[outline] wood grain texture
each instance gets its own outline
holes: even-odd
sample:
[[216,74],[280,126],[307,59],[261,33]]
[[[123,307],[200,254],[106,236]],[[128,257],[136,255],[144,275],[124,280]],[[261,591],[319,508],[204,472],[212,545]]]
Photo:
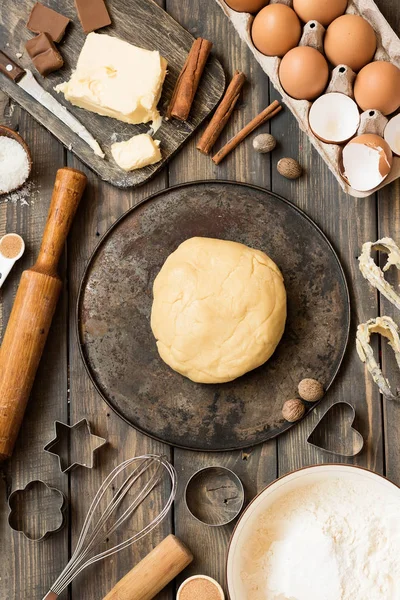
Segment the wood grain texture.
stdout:
[[[383,399],[380,395],[380,401],[383,405],[382,435],[385,449],[385,475],[400,486],[400,431],[399,427],[400,413],[400,404]],[[398,245],[400,244],[400,182],[398,179],[395,183],[379,191],[377,203],[378,229],[376,239],[386,236],[393,238]],[[381,353],[381,364],[384,374],[389,380],[394,389],[400,388],[400,375],[391,348],[387,346],[385,341],[379,338],[378,342]],[[400,31],[400,13],[395,3],[387,1],[378,3],[384,15],[392,26],[398,35]],[[379,314],[391,316],[400,327],[400,312],[380,294],[379,303]],[[400,274],[394,267],[385,276],[397,289],[400,284]],[[385,260],[385,255],[381,255],[378,259],[382,267]]]
[[[306,135],[299,130],[293,117],[287,110],[271,123],[271,131],[278,140],[278,149],[273,154],[272,177],[272,190],[288,198],[303,209],[324,231],[337,251],[347,276],[352,304],[352,325],[348,350],[337,379],[319,408],[310,416],[278,440],[279,475],[306,465],[327,462],[344,461],[368,467],[383,473],[383,449],[381,433],[381,406],[378,394],[355,351],[354,337],[357,323],[376,315],[378,310],[376,294],[364,286],[356,258],[363,241],[376,234],[376,196],[361,200],[349,197],[340,191],[332,175],[308,140]],[[363,452],[353,459],[330,456],[307,445],[306,438],[320,417],[330,404],[340,400],[348,401],[356,407],[357,418],[356,426],[367,441]],[[276,169],[277,161],[285,156],[297,159],[304,168],[305,174],[301,179],[292,182],[280,176]],[[284,141],[279,145],[282,134],[284,130]]]
[[[155,175],[181,147],[213,109],[223,93],[225,82],[222,67],[214,56],[210,57],[201,81],[200,87],[187,122],[181,124],[175,120],[165,121],[157,132],[157,139],[161,141],[162,160],[158,163],[127,174],[117,166],[111,156],[110,147],[113,142],[126,140],[134,135],[148,131],[149,125],[131,125],[75,107],[65,100],[62,94],[55,94],[54,87],[69,78],[76,65],[85,37],[77,18],[73,0],[66,0],[61,3],[53,0],[49,4],[74,21],[69,26],[66,34],[59,48],[65,60],[65,67],[43,79],[35,71],[35,76],[42,86],[72,113],[88,130],[96,138],[106,155],[105,161],[96,156],[87,144],[25,92],[4,76],[0,74],[0,88],[13,98],[38,121],[46,126],[66,147],[71,149],[82,161],[96,172],[100,178],[120,187],[137,186]],[[168,62],[168,72],[159,105],[162,115],[166,110],[176,81],[194,38],[152,0],[114,0],[109,3],[112,25],[100,32],[111,34],[140,47],[151,50],[157,49]],[[33,0],[27,0],[17,4],[12,0],[2,0],[0,7],[0,46],[14,61],[18,52],[24,53],[20,64],[25,68],[33,68],[24,48],[26,40],[32,37],[25,26]]]
[[[182,450],[174,450],[174,462],[180,477],[174,518],[176,534],[188,543],[196,559],[180,577],[178,583],[188,576],[200,573],[214,577],[224,586],[226,553],[230,535],[235,523],[222,527],[211,528],[194,520],[188,512],[183,497],[185,486],[191,475],[197,470],[205,466],[220,465],[232,469],[241,479],[244,485],[247,501],[277,476],[276,441],[243,451],[228,453],[198,453]],[[248,80],[231,118],[214,148],[215,152],[270,103],[268,81],[260,68],[252,58],[248,49],[238,38],[233,28],[213,0],[204,0],[198,3],[167,0],[167,10],[195,36],[199,35],[213,41],[215,54],[222,61],[228,80],[237,69],[244,72]],[[196,139],[191,141],[170,165],[169,172],[170,185],[192,180],[206,179],[224,179],[242,181],[266,187],[270,187],[270,156],[254,153],[251,135],[219,166],[214,165],[210,157],[202,154],[196,149]],[[266,124],[256,132],[269,132],[270,126]]]
[[54,313],[63,284],[57,273],[58,264],[72,220],[86,184],[86,177],[79,171],[65,168],[57,171],[55,183],[39,255],[33,267],[23,272],[6,330],[4,334],[0,350],[0,371],[2,375],[0,382],[0,459],[5,459],[11,456],[20,427],[51,324]]
[[[67,390],[68,384],[67,361],[67,338],[66,319],[68,302],[64,287],[53,321],[50,335],[44,351],[18,440],[11,460],[1,466],[0,535],[1,558],[0,573],[0,598],[42,598],[51,582],[58,574],[68,555],[68,529],[65,528],[42,544],[36,544],[24,539],[22,535],[14,532],[9,528],[7,500],[11,492],[24,486],[33,479],[40,479],[64,492],[68,497],[68,481],[59,471],[53,456],[43,453],[42,448],[53,437],[53,420],[67,420]],[[0,197],[0,234],[17,231],[25,239],[26,251],[21,260],[17,262],[1,291],[2,327],[4,333],[22,271],[32,265],[38,255],[57,168],[63,165],[63,149],[47,131],[35,123],[31,117],[7,100],[1,103],[1,122],[19,131],[31,148],[34,162],[31,190],[25,205],[20,202],[12,202],[10,197]],[[65,280],[65,257],[59,267],[60,276]]]
[[[377,294],[360,275],[356,258],[364,241],[377,239],[381,235],[391,235],[400,243],[400,187],[391,184],[376,198],[357,200],[340,194],[334,179],[285,110],[262,130],[273,133],[279,142],[271,156],[253,152],[251,136],[218,167],[195,149],[196,140],[192,140],[151,183],[136,191],[120,191],[100,181],[88,171],[89,188],[79,209],[69,238],[67,263],[63,263],[64,294],[58,307],[14,457],[3,470],[0,482],[0,598],[41,598],[67,561],[69,547],[75,542],[90,500],[103,477],[123,458],[147,451],[163,451],[174,460],[179,476],[178,498],[171,517],[148,538],[133,548],[89,570],[73,584],[69,600],[96,600],[105,596],[122,576],[173,529],[195,554],[195,561],[178,579],[200,572],[216,577],[223,584],[226,550],[232,526],[212,529],[195,521],[188,513],[183,500],[183,491],[189,477],[202,466],[223,465],[233,469],[243,479],[247,501],[276,476],[299,466],[334,460],[319,451],[310,449],[305,442],[306,435],[329,405],[338,400],[354,402],[357,412],[356,428],[363,433],[366,443],[363,453],[352,462],[383,472],[399,483],[400,461],[399,406],[383,402],[372,381],[357,358],[354,343],[350,341],[345,362],[333,387],[318,409],[300,425],[278,440],[242,452],[209,454],[170,449],[136,432],[107,409],[88,379],[79,356],[75,331],[75,303],[80,279],[87,261],[99,238],[123,212],[142,198],[170,184],[191,180],[222,178],[247,182],[271,188],[303,208],[325,231],[344,264],[352,298],[352,339],[357,322],[382,314],[391,314],[400,325],[400,318],[395,309],[382,300],[379,307]],[[34,161],[33,181],[41,187],[28,206],[3,202],[0,196],[0,233],[17,230],[27,241],[27,253],[15,267],[1,291],[0,310],[6,323],[22,269],[31,265],[38,252],[56,169],[66,163],[63,148],[42,128],[17,108],[13,113],[8,102],[0,97],[0,123],[17,126],[32,148]],[[213,0],[167,0],[166,9],[194,36],[202,36],[213,41],[215,54],[221,61],[229,78],[237,67],[246,73],[248,81],[231,119],[216,145],[216,151],[277,96],[269,88],[268,81]],[[29,544],[8,529],[6,499],[10,492],[37,477],[67,492],[70,481],[70,541],[67,528],[40,545]],[[42,446],[53,437],[53,419],[67,420],[69,408],[71,424],[86,415],[95,433],[107,438],[110,443],[100,450],[95,470],[78,469],[69,476],[59,474],[56,458],[41,452]],[[299,159],[307,171],[300,181],[288,182],[276,174],[276,163],[283,155]],[[400,29],[398,5],[394,0],[378,0],[379,7],[398,34]],[[382,351],[384,371],[396,387],[400,379],[391,353],[383,344]],[[172,600],[176,586],[170,585],[156,600]],[[83,164],[69,155],[67,164],[81,169]],[[47,3],[63,12],[58,0]],[[391,271],[388,277],[397,282],[398,274]],[[374,340],[376,352],[379,344]]]

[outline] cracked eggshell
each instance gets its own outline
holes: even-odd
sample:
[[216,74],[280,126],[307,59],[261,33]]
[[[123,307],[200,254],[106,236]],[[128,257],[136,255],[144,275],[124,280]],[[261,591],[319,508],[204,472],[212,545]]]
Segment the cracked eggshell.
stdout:
[[225,0],[227,5],[234,10],[238,12],[255,13],[259,11],[268,4],[269,4],[269,0]]
[[293,0],[293,8],[302,21],[306,23],[311,20],[315,20],[325,27],[326,27],[337,18],[345,13],[348,2],[347,0]]
[[283,57],[288,51],[297,46],[301,38],[302,30],[300,21],[293,9],[283,4],[272,4],[262,9],[256,16],[253,22],[251,33],[254,44],[258,51],[267,56],[274,56]]
[[398,114],[389,121],[386,126],[384,132],[384,138],[389,145],[394,154],[400,157],[400,114]]
[[358,108],[355,102],[349,97],[341,93],[335,92],[331,92],[319,97],[311,106],[309,114],[309,125],[315,136],[325,143],[332,143],[339,144],[347,141],[356,135],[360,121],[360,116]]
[[361,192],[367,192],[371,191],[380,185],[386,178],[389,174],[393,163],[393,156],[389,144],[380,136],[373,134],[364,134],[351,140],[344,148],[342,154],[341,174],[345,181],[354,189]]

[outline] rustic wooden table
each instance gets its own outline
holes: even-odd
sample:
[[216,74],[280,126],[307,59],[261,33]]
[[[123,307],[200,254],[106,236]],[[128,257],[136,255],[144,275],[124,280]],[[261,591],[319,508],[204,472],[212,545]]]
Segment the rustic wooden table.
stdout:
[[[89,185],[72,227],[60,269],[65,284],[13,458],[2,466],[0,513],[0,599],[40,600],[67,561],[91,499],[101,480],[117,463],[128,457],[147,452],[163,452],[171,458],[179,474],[179,492],[173,513],[153,534],[134,547],[86,571],[71,587],[71,600],[100,600],[128,570],[169,532],[173,531],[189,545],[197,559],[184,575],[202,572],[223,581],[226,550],[232,527],[206,528],[190,517],[183,503],[183,491],[187,480],[194,471],[205,465],[224,465],[234,470],[244,481],[248,500],[279,475],[306,465],[334,461],[332,457],[306,445],[306,437],[321,414],[333,401],[346,400],[356,404],[357,425],[367,441],[363,453],[351,462],[384,474],[400,485],[400,407],[382,399],[356,354],[354,336],[357,323],[380,314],[388,314],[400,320],[393,306],[375,293],[361,277],[356,258],[363,242],[385,236],[400,240],[400,182],[393,184],[368,199],[358,200],[344,195],[325,165],[299,130],[287,109],[271,122],[271,131],[280,143],[271,156],[254,154],[250,138],[219,167],[195,150],[196,138],[192,140],[154,180],[137,190],[121,191],[101,182],[88,170]],[[352,330],[348,351],[337,379],[319,408],[290,432],[266,444],[239,452],[208,454],[170,448],[135,431],[112,412],[97,394],[86,373],[78,350],[75,329],[75,305],[81,276],[93,249],[111,224],[130,207],[153,192],[185,181],[218,178],[257,184],[284,196],[304,210],[327,234],[342,261],[350,287],[352,307]],[[9,316],[21,271],[31,265],[38,252],[56,170],[63,164],[85,170],[47,131],[5,97],[0,96],[0,122],[19,130],[32,149],[34,164],[32,179],[34,191],[27,204],[0,201],[0,234],[16,231],[26,239],[27,251],[10,276],[2,291],[0,308],[3,330]],[[221,144],[277,96],[268,80],[213,0],[158,0],[161,5],[195,36],[202,36],[214,41],[214,50],[228,74],[239,68],[248,75],[249,83],[231,121],[220,140]],[[11,492],[37,477],[63,490],[69,501],[69,526],[42,543],[31,543],[9,529],[7,500]],[[107,438],[109,443],[99,451],[97,468],[91,470],[80,468],[68,475],[59,473],[56,459],[41,449],[53,437],[53,420],[76,422],[83,417],[88,418],[97,434]],[[305,174],[300,181],[290,182],[277,175],[276,162],[283,156],[294,156],[305,166]],[[400,33],[400,13],[397,0],[378,0],[379,7],[396,31]],[[395,383],[398,376],[390,349],[382,344],[381,357],[384,372]],[[171,586],[157,597],[163,600],[174,598],[175,586]],[[381,341],[375,340],[377,352]]]

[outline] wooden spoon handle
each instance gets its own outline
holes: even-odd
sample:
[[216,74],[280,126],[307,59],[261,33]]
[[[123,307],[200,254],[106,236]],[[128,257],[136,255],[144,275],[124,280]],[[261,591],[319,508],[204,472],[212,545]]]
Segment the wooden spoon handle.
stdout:
[[31,270],[52,276],[57,278],[57,266],[73,219],[87,182],[85,174],[80,171],[69,168],[62,168],[57,171],[50,207],[47,220],[43,236],[41,247],[37,261]]

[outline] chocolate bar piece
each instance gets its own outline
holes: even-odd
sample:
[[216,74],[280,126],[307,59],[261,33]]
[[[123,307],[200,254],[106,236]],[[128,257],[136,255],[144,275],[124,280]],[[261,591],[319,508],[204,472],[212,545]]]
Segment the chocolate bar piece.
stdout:
[[78,15],[84,31],[86,34],[111,24],[111,20],[104,0],[75,0],[75,4]]
[[42,33],[37,36],[27,41],[25,46],[28,53],[31,58],[34,65],[38,71],[42,76],[46,76],[50,73],[61,68],[63,66],[64,62],[62,57],[51,38],[47,33]]
[[43,33],[47,33],[54,42],[60,42],[64,35],[67,26],[70,21],[68,18],[45,6],[40,3],[36,3],[32,10],[26,27],[31,31],[38,34]]

